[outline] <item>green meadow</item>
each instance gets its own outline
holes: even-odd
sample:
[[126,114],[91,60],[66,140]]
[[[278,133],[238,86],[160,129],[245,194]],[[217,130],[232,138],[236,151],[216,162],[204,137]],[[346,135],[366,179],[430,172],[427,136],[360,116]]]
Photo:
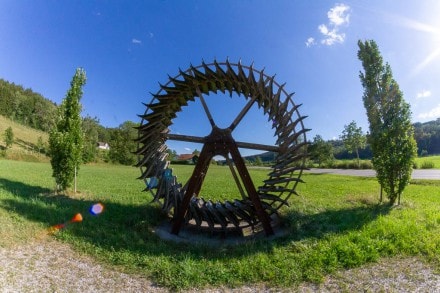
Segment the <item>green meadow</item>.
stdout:
[[[276,288],[291,288],[305,281],[319,282],[327,275],[342,269],[357,267],[389,257],[416,256],[439,268],[440,252],[440,180],[432,181],[424,180],[412,181],[404,192],[401,206],[391,207],[385,203],[379,204],[379,186],[374,178],[367,178],[314,174],[305,174],[301,177],[306,183],[299,185],[297,190],[300,195],[290,198],[290,206],[282,209],[281,214],[285,236],[270,240],[265,238],[251,241],[237,246],[229,245],[210,246],[202,243],[192,244],[168,242],[159,238],[151,231],[166,219],[161,213],[159,204],[151,203],[152,195],[143,191],[144,183],[136,178],[141,174],[137,168],[109,165],[93,165],[81,166],[78,181],[78,193],[53,195],[54,184],[50,164],[0,160],[0,247],[13,249],[14,246],[31,241],[44,241],[44,237],[53,237],[104,264],[129,273],[141,274],[161,286],[174,290],[225,286],[230,287],[251,284],[261,284]],[[206,198],[222,200],[239,197],[234,184],[230,184],[229,171],[226,167],[213,166],[209,169],[206,181],[201,193]],[[48,228],[56,224],[67,222],[78,212],[82,213],[84,220],[79,223],[73,223],[53,235],[47,235]],[[173,166],[174,172],[182,183],[191,175],[192,166]],[[268,170],[260,169],[250,169],[251,175],[257,185],[266,178]],[[102,214],[95,216],[87,211],[95,202],[102,202],[106,208]]]

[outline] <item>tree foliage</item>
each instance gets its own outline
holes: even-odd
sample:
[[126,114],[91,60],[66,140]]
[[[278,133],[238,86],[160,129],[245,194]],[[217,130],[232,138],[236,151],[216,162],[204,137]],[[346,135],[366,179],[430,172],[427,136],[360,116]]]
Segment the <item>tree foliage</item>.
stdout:
[[85,70],[78,68],[71,82],[71,86],[59,109],[55,127],[50,131],[49,140],[49,149],[53,174],[59,190],[65,190],[72,185],[75,174],[75,168],[77,171],[82,160],[83,139],[83,135],[81,123],[82,122],[80,114],[82,108],[80,101],[83,93],[82,88],[86,81]]
[[419,156],[424,156],[429,155],[440,154],[440,117],[436,120],[423,123],[414,123],[415,133],[415,138],[417,142]]
[[14,135],[12,127],[9,127],[5,130],[4,135],[4,140],[6,147],[7,148],[8,148],[12,147],[14,140]]
[[314,162],[318,163],[319,167],[321,167],[324,165],[331,165],[334,159],[333,150],[332,144],[329,142],[324,141],[324,140],[320,135],[316,135],[313,140],[312,144],[309,147],[308,152],[310,157]]
[[34,92],[30,89],[26,89],[19,85],[0,79],[0,114],[12,120],[39,130],[48,132],[53,126],[57,110],[57,106],[53,103],[39,94]]
[[400,200],[400,196],[410,179],[414,160],[417,148],[414,136],[414,129],[410,120],[411,113],[409,104],[404,101],[402,92],[401,92],[397,83],[393,78],[391,69],[388,64],[384,64],[377,45],[373,40],[363,42],[359,40],[358,45],[359,46],[358,57],[361,61],[365,72],[360,72],[360,79],[364,88],[363,101],[368,117],[370,133],[369,140],[373,155],[372,162],[377,174],[378,180],[382,188],[388,196],[391,204],[394,204],[397,198]]
[[99,123],[99,119],[96,117],[93,118],[89,116],[87,116],[82,119],[82,130],[84,134],[83,150],[82,155],[82,159],[83,163],[93,162],[97,159],[98,155],[98,150],[97,146],[99,137],[99,128],[103,127]]
[[116,163],[127,165],[134,165],[137,159],[134,153],[136,151],[137,147],[135,140],[138,134],[135,128],[138,124],[130,121],[126,121],[117,128],[111,130],[110,140],[109,144],[110,144],[109,158],[111,162]]
[[345,147],[349,153],[353,153],[353,151],[356,155],[358,166],[360,165],[359,150],[365,148],[366,146],[366,137],[363,133],[361,127],[357,127],[356,121],[352,121],[349,125],[344,125],[344,129],[340,138],[343,142]]

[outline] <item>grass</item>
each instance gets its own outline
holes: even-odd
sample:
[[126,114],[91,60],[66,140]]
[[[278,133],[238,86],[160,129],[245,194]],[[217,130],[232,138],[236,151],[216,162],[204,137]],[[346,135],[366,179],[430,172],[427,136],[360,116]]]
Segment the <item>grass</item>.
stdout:
[[[415,158],[415,169],[440,169],[440,155],[435,156],[419,157]],[[345,159],[343,160],[335,160],[328,164],[324,164],[320,167],[325,168],[348,169],[359,169],[358,165],[357,160],[353,159]],[[360,160],[360,169],[371,169],[373,168],[371,160]],[[309,168],[319,168],[318,164],[311,162],[310,161]]]
[[[79,194],[52,196],[54,185],[49,164],[0,160],[0,246],[8,247],[37,238],[53,225],[67,221],[78,211],[85,217],[82,223],[72,224],[53,237],[70,244],[78,250],[102,262],[128,272],[142,274],[158,284],[174,290],[222,286],[231,287],[249,284],[261,284],[278,288],[293,287],[304,281],[320,282],[324,276],[340,269],[358,267],[385,257],[402,256],[418,256],[437,265],[440,257],[440,181],[417,180],[408,186],[402,199],[403,204],[398,207],[390,207],[385,204],[378,204],[379,187],[374,178],[365,178],[307,174],[302,177],[307,183],[299,185],[298,191],[302,196],[291,198],[289,207],[282,210],[282,218],[289,235],[272,241],[264,239],[237,246],[226,246],[212,247],[199,244],[179,244],[160,240],[151,230],[164,219],[157,204],[150,204],[151,195],[141,192],[144,183],[134,179],[140,174],[136,168],[104,165],[82,166],[78,184]],[[240,197],[233,188],[227,191],[222,180],[227,169],[220,167],[214,167],[209,169],[203,193],[213,198],[221,185],[220,199],[232,191],[233,197]],[[99,216],[93,216],[88,213],[89,207],[98,200],[105,205],[105,212]],[[180,182],[191,175],[191,166],[174,166]],[[251,174],[255,181],[259,178],[266,178],[267,170],[251,169]]]

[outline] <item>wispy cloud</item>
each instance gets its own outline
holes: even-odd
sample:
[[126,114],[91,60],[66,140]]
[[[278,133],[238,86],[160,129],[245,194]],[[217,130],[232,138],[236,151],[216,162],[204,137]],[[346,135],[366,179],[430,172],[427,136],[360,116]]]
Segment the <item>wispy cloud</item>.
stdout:
[[424,90],[422,91],[418,93],[417,92],[416,98],[419,99],[430,97],[432,95],[431,91],[427,90]]
[[[321,44],[331,46],[337,43],[343,43],[345,40],[345,33],[341,32],[341,27],[349,24],[350,14],[350,7],[345,4],[341,3],[337,4],[333,7],[327,12],[328,22],[327,24],[322,24],[317,27],[322,36],[321,40]],[[313,37],[309,37],[306,42],[306,46],[309,47],[316,43]]]
[[436,107],[425,113],[422,113],[418,115],[418,118],[423,119],[435,119],[440,117],[440,104],[438,104],[437,107]]
[[141,44],[142,42],[142,41],[135,38],[133,38],[132,41],[133,44]]
[[307,47],[310,47],[316,44],[315,39],[313,37],[309,37],[305,43]]
[[185,147],[184,149],[187,151],[191,151],[193,149]]

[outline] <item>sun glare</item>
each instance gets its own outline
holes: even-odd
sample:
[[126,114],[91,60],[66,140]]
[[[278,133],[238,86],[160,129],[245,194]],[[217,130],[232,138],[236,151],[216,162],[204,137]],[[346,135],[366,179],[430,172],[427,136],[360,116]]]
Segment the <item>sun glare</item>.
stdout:
[[385,14],[386,19],[391,23],[395,25],[409,29],[414,32],[416,32],[423,36],[423,42],[419,44],[421,49],[425,52],[425,56],[418,60],[418,65],[412,70],[412,75],[416,75],[429,66],[439,58],[440,54],[440,19],[438,16],[440,13],[440,2],[436,1],[433,1],[423,8],[423,15],[419,15],[411,17],[394,14]]
[[440,2],[436,2],[431,4],[429,11],[427,11],[426,22],[421,23],[417,22],[417,26],[413,26],[413,28],[421,31],[426,33],[428,39],[426,43],[429,52],[423,60],[419,64],[414,70],[414,75],[420,72],[431,64],[439,58],[440,54],[440,19],[438,16],[440,12]]

